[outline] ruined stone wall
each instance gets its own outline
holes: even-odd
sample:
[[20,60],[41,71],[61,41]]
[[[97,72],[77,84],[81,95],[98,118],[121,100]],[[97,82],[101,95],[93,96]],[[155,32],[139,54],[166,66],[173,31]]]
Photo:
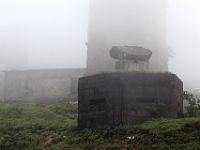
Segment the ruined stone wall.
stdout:
[[4,100],[4,82],[5,76],[4,72],[0,72],[0,102],[3,102]]
[[112,73],[96,75],[82,78],[79,81],[79,117],[78,122],[79,128],[94,127],[98,126],[126,124],[131,124],[145,120],[154,117],[162,116],[163,117],[176,117],[183,112],[183,102],[182,98],[183,88],[183,83],[176,75],[168,73],[148,73],[130,72],[128,73]]
[[[6,71],[5,74],[4,97],[5,101],[15,101],[20,99],[24,99],[30,97],[41,98],[46,97],[44,98],[53,97],[66,97],[71,91],[71,87],[74,82],[74,89],[78,87],[77,82],[78,78],[82,76],[84,74],[85,70],[86,69],[51,69],[49,70],[38,70],[16,71]],[[73,82],[72,84],[72,80],[73,78]]]

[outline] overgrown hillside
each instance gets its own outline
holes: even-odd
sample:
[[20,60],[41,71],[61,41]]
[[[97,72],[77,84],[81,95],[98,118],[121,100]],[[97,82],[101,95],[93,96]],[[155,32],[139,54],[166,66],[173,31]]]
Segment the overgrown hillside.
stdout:
[[[72,127],[76,127],[77,117],[77,105],[63,104],[42,105],[26,104],[0,104],[0,150],[32,150],[49,149],[53,144],[57,144],[62,139],[59,139],[62,132],[71,132]],[[55,147],[51,149],[56,149],[56,147]]]
[[77,105],[71,104],[50,104],[46,105],[36,104],[19,103],[17,104],[0,104],[0,150],[82,150],[135,150],[200,150],[200,117],[173,119],[166,119],[162,118],[145,122],[145,123],[132,126],[124,126],[112,128],[106,127],[102,129],[98,129],[92,130],[88,129],[81,131],[76,130],[77,118]]

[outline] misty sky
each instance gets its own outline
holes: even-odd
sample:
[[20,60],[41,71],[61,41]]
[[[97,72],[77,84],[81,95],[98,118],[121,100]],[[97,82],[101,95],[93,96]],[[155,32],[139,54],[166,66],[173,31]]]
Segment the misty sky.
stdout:
[[[0,0],[0,53],[1,51],[0,59],[6,59],[18,62],[20,61],[22,65],[21,67],[36,68],[53,68],[76,67],[85,67],[86,63],[86,48],[85,44],[87,41],[88,7],[88,0]],[[200,52],[200,0],[170,0],[168,11],[167,36],[168,45],[170,46],[173,51],[173,58],[170,59],[170,71],[176,73],[184,80],[186,85],[190,83],[195,87],[200,87],[200,58],[199,60]],[[24,58],[22,60],[14,59],[18,57]],[[23,66],[24,63],[28,66]]]
[[[86,52],[86,48],[85,43],[87,40],[87,28],[88,6],[88,2],[85,0],[0,0],[0,51],[6,53],[6,56],[14,57],[18,57],[20,55],[24,55],[28,56],[29,67],[36,68],[47,68],[80,67],[85,66]],[[10,43],[14,47],[8,46]],[[8,53],[8,49],[10,49]]]
[[174,57],[170,61],[170,71],[174,72],[178,74],[180,78],[184,80],[184,84],[187,85],[191,84],[194,87],[200,87],[200,1],[198,0],[170,0],[170,3],[168,11],[169,12],[168,17],[168,42],[174,53]]

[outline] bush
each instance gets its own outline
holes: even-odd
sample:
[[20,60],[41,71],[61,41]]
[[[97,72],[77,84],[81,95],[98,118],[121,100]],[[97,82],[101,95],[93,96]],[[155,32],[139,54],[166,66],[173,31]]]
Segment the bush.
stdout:
[[194,95],[186,91],[184,91],[183,95],[183,99],[187,101],[189,105],[189,106],[186,107],[187,113],[187,115],[191,117],[194,116],[198,116],[200,113],[200,100],[195,98],[196,97],[192,96]]

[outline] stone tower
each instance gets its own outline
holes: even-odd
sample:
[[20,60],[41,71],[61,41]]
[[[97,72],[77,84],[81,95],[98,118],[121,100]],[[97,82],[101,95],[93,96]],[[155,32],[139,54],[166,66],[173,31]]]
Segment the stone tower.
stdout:
[[168,52],[166,48],[166,16],[167,0],[90,0],[89,23],[88,48],[88,53],[87,68],[89,73],[102,72],[109,71],[113,71],[114,69],[115,60],[110,57],[109,52],[112,46],[136,46],[143,47],[152,51],[153,53],[152,57],[150,61],[150,71],[159,71],[159,72],[168,70]]

